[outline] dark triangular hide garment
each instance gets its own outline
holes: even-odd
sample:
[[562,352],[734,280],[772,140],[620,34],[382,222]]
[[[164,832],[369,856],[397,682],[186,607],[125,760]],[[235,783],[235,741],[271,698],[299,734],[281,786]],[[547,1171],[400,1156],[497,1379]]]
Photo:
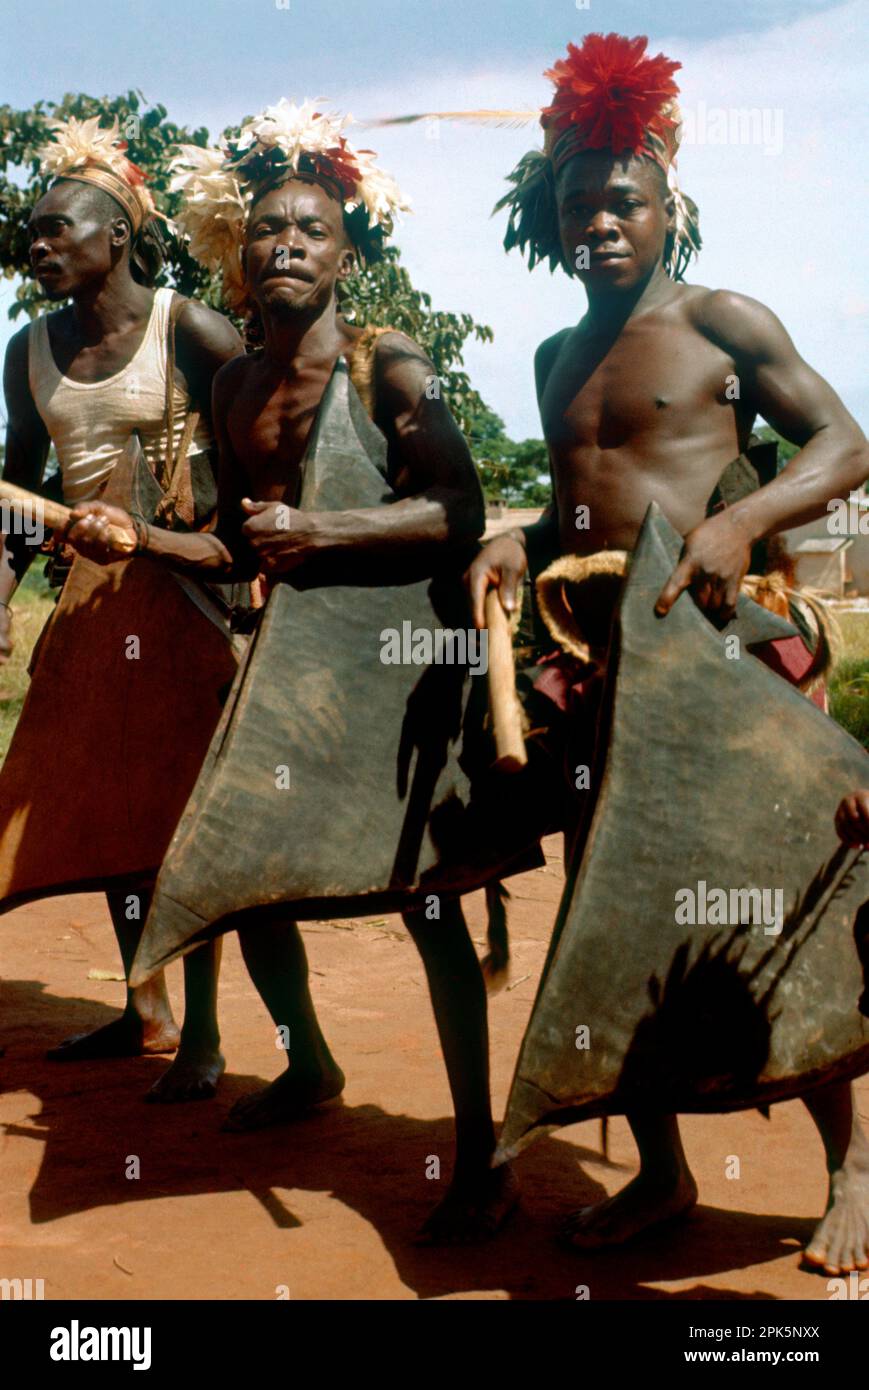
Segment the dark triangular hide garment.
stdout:
[[[232,927],[227,915],[251,907],[290,903],[300,919],[402,908],[430,893],[466,891],[478,886],[535,844],[546,825],[532,820],[541,799],[529,796],[529,778],[500,779],[473,801],[468,766],[490,757],[478,705],[486,703],[485,675],[470,676],[467,665],[385,664],[381,659],[387,632],[432,633],[439,629],[468,629],[470,620],[456,558],[436,577],[395,582],[395,571],[374,574],[367,564],[364,583],[335,582],[337,567],[305,567],[305,590],[283,582],[274,588],[162,870],[131,978],[140,980],[203,937]],[[322,401],[303,460],[300,508],[322,510],[381,506],[394,495],[386,479],[386,440],[365,412],[342,360],[338,362]]]
[[[610,730],[596,782],[599,791],[585,848],[571,864],[550,951],[516,1068],[501,1139],[503,1158],[549,1127],[625,1110],[720,1111],[755,1106],[802,1092],[813,1082],[856,1075],[869,1067],[869,1022],[857,1009],[864,982],[855,939],[855,915],[869,895],[868,857],[840,846],[832,823],[840,797],[869,781],[869,757],[855,741],[803,696],[741,648],[739,656],[684,593],[663,621],[653,614],[654,603],[679,554],[681,540],[652,504],[620,603],[604,718]],[[782,908],[777,924],[775,890]]]

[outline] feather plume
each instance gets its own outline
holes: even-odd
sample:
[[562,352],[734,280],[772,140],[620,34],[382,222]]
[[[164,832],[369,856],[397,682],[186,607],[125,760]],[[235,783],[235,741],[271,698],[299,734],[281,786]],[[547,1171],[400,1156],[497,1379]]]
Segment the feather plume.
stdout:
[[440,120],[464,122],[501,128],[517,129],[539,122],[541,111],[539,107],[522,109],[485,109],[458,111],[438,111],[360,120],[359,125],[369,128],[411,124],[426,120]]
[[230,144],[231,165],[237,172],[241,183],[255,183],[267,164],[270,173],[279,168],[297,171],[306,163],[324,176],[333,179],[342,188],[348,212],[362,205],[368,210],[370,227],[382,226],[391,232],[394,213],[409,210],[410,204],[393,179],[375,165],[373,151],[352,148],[343,133],[353,122],[352,116],[325,114],[316,110],[313,102],[307,101],[298,106],[283,99],[243,125],[237,140]]
[[170,191],[182,193],[182,202],[175,219],[179,231],[188,238],[190,253],[211,272],[222,272],[224,295],[230,308],[241,309],[245,298],[241,259],[241,251],[247,202],[236,177],[227,166],[227,151],[221,148],[192,146],[184,144],[170,162]]

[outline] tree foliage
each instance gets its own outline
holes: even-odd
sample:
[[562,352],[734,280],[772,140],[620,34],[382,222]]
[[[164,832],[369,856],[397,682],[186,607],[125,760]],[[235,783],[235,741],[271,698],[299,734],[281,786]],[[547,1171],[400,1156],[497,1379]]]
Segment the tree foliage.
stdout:
[[502,420],[487,407],[472,420],[469,443],[478,468],[486,497],[512,507],[524,508],[545,507],[551,499],[551,488],[547,445],[541,439],[529,439],[517,443],[507,437]]
[[777,457],[779,472],[798,451],[798,446],[787,440],[766,423],[755,427],[752,434],[760,441],[764,443],[776,442],[778,449]]

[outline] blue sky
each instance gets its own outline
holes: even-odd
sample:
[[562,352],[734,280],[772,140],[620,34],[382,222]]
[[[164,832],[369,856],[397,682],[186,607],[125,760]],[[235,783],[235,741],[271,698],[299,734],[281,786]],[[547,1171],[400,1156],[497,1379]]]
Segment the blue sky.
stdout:
[[[781,316],[804,356],[830,380],[865,427],[869,426],[869,393],[864,362],[869,299],[864,254],[867,202],[865,156],[869,134],[866,20],[861,0],[742,0],[739,4],[707,6],[692,0],[492,0],[288,0],[156,0],[118,5],[107,0],[4,0],[4,51],[0,61],[2,100],[21,107],[71,91],[111,95],[138,86],[180,123],[218,130],[280,97],[322,97],[358,117],[452,107],[540,105],[550,89],[541,72],[590,29],[649,34],[651,45],[682,61],[682,105],[693,125],[680,156],[681,184],[699,203],[705,248],[689,279],[750,293]],[[488,217],[512,165],[537,139],[536,130],[495,130],[445,125],[370,132],[364,137],[410,195],[415,208],[396,236],[414,280],[443,308],[469,311],[495,329],[495,343],[468,349],[467,364],[477,386],[517,438],[540,433],[530,369],[534,348],[543,337],[581,316],[584,298],[577,285],[540,267],[530,276],[518,256],[502,252],[503,220]],[[751,109],[765,114],[748,138],[730,113]],[[0,286],[0,350],[11,332],[5,318],[12,290]]]

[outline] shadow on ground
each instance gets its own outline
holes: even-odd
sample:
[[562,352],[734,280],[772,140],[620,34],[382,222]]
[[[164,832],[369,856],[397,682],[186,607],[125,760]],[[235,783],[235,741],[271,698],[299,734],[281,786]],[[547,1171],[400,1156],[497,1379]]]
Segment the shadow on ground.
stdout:
[[[522,1208],[499,1238],[483,1246],[433,1250],[413,1247],[412,1236],[437,1198],[440,1183],[424,1180],[427,1156],[452,1153],[452,1120],[427,1121],[365,1105],[330,1107],[290,1126],[251,1135],[222,1134],[218,1127],[233,1101],[264,1083],[262,1077],[227,1075],[216,1102],[170,1107],[144,1105],[142,1095],[166,1066],[166,1058],[139,1058],[108,1063],[50,1064],[42,1051],[76,1030],[96,1027],[116,1016],[116,1011],[91,1000],[46,998],[38,981],[3,984],[2,1091],[27,1091],[40,1098],[41,1108],[32,1118],[4,1127],[7,1134],[38,1139],[46,1146],[30,1199],[31,1221],[40,1225],[85,1210],[164,1197],[248,1191],[291,1242],[293,1229],[303,1225],[292,1207],[292,1190],[328,1193],[372,1225],[389,1252],[401,1280],[422,1299],[490,1289],[505,1290],[510,1298],[575,1300],[578,1286],[588,1285],[593,1299],[767,1298],[703,1284],[705,1278],[782,1258],[811,1235],[812,1221],[784,1215],[768,1216],[700,1206],[687,1221],[650,1235],[624,1249],[588,1256],[561,1251],[553,1241],[563,1213],[607,1195],[587,1167],[600,1171],[601,1155],[555,1137],[541,1139],[517,1164],[524,1195]],[[672,1293],[648,1287],[650,1282],[697,1280],[692,1288]],[[141,1160],[141,1179],[127,1180],[124,1168],[131,1153]]]

